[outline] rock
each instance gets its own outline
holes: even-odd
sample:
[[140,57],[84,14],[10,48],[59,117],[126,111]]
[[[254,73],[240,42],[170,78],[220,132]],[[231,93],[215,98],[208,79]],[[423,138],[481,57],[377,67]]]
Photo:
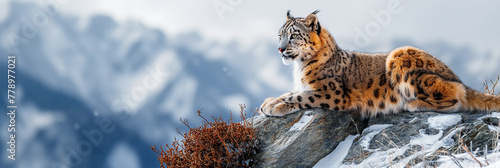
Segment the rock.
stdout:
[[338,144],[351,134],[357,134],[357,130],[352,118],[356,118],[348,113],[342,113],[325,110],[315,109],[317,110],[301,111],[282,117],[271,117],[257,116],[246,121],[253,121],[253,127],[257,130],[261,148],[254,161],[254,167],[312,167],[314,164],[334,150]]
[[[480,155],[483,155],[485,149],[493,149],[498,141],[498,136],[497,132],[490,131],[490,126],[498,126],[498,118],[490,117],[485,117],[480,120],[474,121],[472,124],[468,123],[462,125],[465,127],[461,132],[461,137],[456,136],[454,138],[461,142],[465,145],[474,149],[472,150],[477,150]],[[460,143],[455,143],[451,149],[451,151],[465,151]],[[499,127],[492,127],[493,129],[497,129]]]
[[[464,145],[477,156],[487,153],[497,146],[498,140],[497,132],[491,130],[499,130],[499,121],[497,116],[476,113],[451,113],[443,114],[431,112],[392,114],[369,119],[363,122],[356,120],[357,116],[344,112],[336,112],[320,109],[307,111],[302,111],[282,117],[269,117],[257,116],[246,121],[253,121],[253,126],[257,131],[261,146],[261,150],[256,155],[254,167],[312,167],[320,160],[330,153],[349,135],[361,134],[354,141],[345,155],[340,167],[404,167],[408,165],[415,167],[436,166],[457,167],[480,166],[465,152]],[[484,159],[478,158],[479,162],[487,163]]]
[[454,167],[468,167],[461,164],[463,158],[453,160],[451,156],[466,152],[462,145],[462,143],[471,151],[471,141],[474,146],[473,149],[481,152],[475,154],[481,155],[484,148],[492,149],[492,146],[495,133],[490,130],[487,122],[492,123],[497,122],[496,117],[482,117],[486,114],[458,113],[451,113],[443,114],[431,112],[423,112],[421,113],[406,113],[396,114],[370,119],[367,127],[359,138],[355,140],[343,162],[341,167],[404,167],[408,165],[411,167],[433,167],[445,164]]

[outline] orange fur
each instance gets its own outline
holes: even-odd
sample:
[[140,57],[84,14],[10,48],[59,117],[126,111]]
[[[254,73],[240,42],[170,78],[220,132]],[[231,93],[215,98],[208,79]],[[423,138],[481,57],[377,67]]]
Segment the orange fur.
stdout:
[[[261,105],[260,113],[270,116],[282,116],[302,109],[319,108],[325,108],[337,111],[356,111],[363,117],[372,117],[380,114],[397,113],[403,111],[426,111],[453,112],[461,110],[478,111],[485,111],[500,110],[500,97],[477,92],[464,85],[460,80],[443,62],[422,50],[410,46],[397,48],[386,54],[376,54],[349,52],[339,49],[333,38],[327,30],[320,26],[315,12],[306,18],[289,18],[281,30],[280,46],[286,49],[282,57],[292,58],[295,64],[294,78],[299,89],[275,98],[269,98]],[[295,39],[291,38],[293,33]]]

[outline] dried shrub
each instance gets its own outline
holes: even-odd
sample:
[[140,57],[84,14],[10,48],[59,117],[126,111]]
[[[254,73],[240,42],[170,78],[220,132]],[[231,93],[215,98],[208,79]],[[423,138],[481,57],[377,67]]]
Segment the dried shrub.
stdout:
[[500,75],[497,75],[497,79],[494,83],[493,80],[490,80],[491,85],[492,85],[491,89],[490,90],[489,85],[487,81],[486,80],[483,84],[485,87],[484,91],[482,92],[486,93],[493,94],[491,95],[495,94],[495,88],[500,80]]
[[190,129],[188,133],[181,134],[184,139],[180,142],[176,139],[170,147],[167,143],[166,148],[160,147],[159,151],[155,145],[150,148],[157,153],[162,168],[169,167],[249,167],[253,164],[252,156],[257,152],[259,144],[253,128],[245,120],[246,114],[244,114],[245,105],[240,105],[242,123],[235,123],[232,114],[230,119],[226,122],[220,117],[216,118],[212,116],[213,122],[211,122],[201,115],[201,111],[198,109],[198,116],[204,120],[201,127],[191,128],[186,120],[180,120]]

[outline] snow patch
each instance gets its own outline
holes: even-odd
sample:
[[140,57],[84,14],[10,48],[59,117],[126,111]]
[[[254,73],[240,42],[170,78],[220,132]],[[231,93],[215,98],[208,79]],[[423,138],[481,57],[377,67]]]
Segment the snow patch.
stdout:
[[440,115],[439,115],[428,118],[428,123],[430,128],[439,129],[445,129],[450,126],[453,125],[454,125],[461,121],[461,116],[457,114],[442,114]]
[[418,145],[422,146],[422,147],[426,153],[432,154],[432,152],[442,147],[450,147],[454,142],[455,141],[451,138],[456,134],[456,132],[461,130],[465,127],[458,127],[460,128],[456,128],[451,132],[445,136],[446,137],[441,138],[443,135],[443,130],[439,130],[439,133],[434,135],[429,135],[425,134],[425,130],[423,129],[419,130],[420,134],[412,139],[410,141],[409,145]]
[[491,125],[487,125],[490,131],[496,132],[500,132],[500,127]]
[[489,115],[492,117],[495,117],[500,118],[500,112],[491,112],[493,113]]
[[277,150],[275,151],[271,151],[274,153],[279,154],[280,152],[291,144],[293,144],[296,139],[301,135],[303,129],[304,130],[313,120],[314,122],[315,115],[312,114],[312,111],[307,111],[301,116],[300,120],[291,127],[288,134],[292,134],[290,135],[282,136],[278,137],[276,141],[275,140],[273,144],[271,144],[271,148],[275,148]]
[[417,121],[418,119],[418,117],[414,117],[410,122],[409,120],[409,123],[413,123]]
[[392,148],[385,151],[380,151],[372,153],[369,157],[363,160],[360,164],[356,165],[357,164],[347,165],[342,165],[338,167],[344,168],[348,168],[357,167],[361,168],[374,167],[405,167],[405,165],[400,163],[406,163],[406,162],[402,160],[396,163],[391,159],[397,158],[403,155],[408,148],[406,146],[399,148]]
[[[496,162],[494,163],[493,163],[485,167],[486,168],[496,168],[500,167],[500,162]],[[497,159],[499,156],[498,155],[500,154],[496,153],[497,155]]]
[[272,152],[279,154],[280,152],[291,144],[293,144],[296,139],[298,138],[301,133],[302,132],[297,131],[293,131],[291,136],[282,136],[277,139],[272,145],[271,143],[272,148],[274,148],[277,150]]
[[[332,165],[332,167],[405,167],[406,164],[420,157],[434,155],[434,152],[443,147],[448,149],[455,142],[452,138],[456,133],[465,128],[463,127],[453,128],[450,132],[445,135],[443,130],[460,122],[462,116],[454,114],[443,114],[428,118],[429,128],[439,129],[438,134],[431,135],[426,133],[426,129],[419,130],[419,135],[413,136],[408,144],[403,146],[394,146],[388,145],[388,149],[382,151],[378,149],[369,149],[369,146],[373,138],[383,130],[393,125],[373,125],[367,128],[363,132],[363,136],[359,141],[364,150],[372,153],[359,164],[337,165],[342,162],[345,156],[338,153],[336,155],[339,161],[331,159],[324,161],[329,163],[321,162],[321,165]],[[446,163],[447,167],[455,167],[454,163],[449,157]],[[417,145],[422,147],[422,151],[411,151],[412,147]],[[461,163],[467,167],[478,166],[466,163]],[[415,122],[419,118],[414,118],[409,122]],[[415,167],[423,167],[426,165],[415,165]],[[408,152],[410,152],[409,156],[403,155]],[[441,160],[447,156],[443,156],[439,158]],[[394,161],[397,157],[399,161]]]
[[306,111],[302,116],[299,121],[292,126],[289,130],[290,131],[301,131],[306,127],[312,122],[315,115],[312,114],[312,111]]
[[347,155],[349,150],[352,146],[353,140],[359,136],[359,134],[357,135],[349,135],[344,141],[340,142],[334,150],[329,154],[325,157],[320,160],[313,168],[325,168],[330,167],[332,168],[339,167],[344,159]]
[[384,129],[388,127],[392,126],[392,124],[375,124],[377,125],[372,125],[367,128],[363,131],[363,135],[366,132],[371,132],[361,138],[361,146],[365,149],[363,150],[370,151],[376,151],[374,150],[369,149],[369,145],[371,140],[372,140],[374,136],[378,134]]
[[[447,156],[443,156],[441,157],[436,161],[442,163],[437,167],[440,168],[458,167],[457,164],[458,164],[465,168],[474,167],[481,167],[477,161],[482,163],[485,167],[486,168],[496,168],[500,167],[500,163],[498,159],[500,158],[500,152],[493,152],[495,153],[490,153],[486,155],[486,157],[481,156],[483,157],[476,156],[474,157],[478,160],[476,161],[475,159],[471,157],[469,153],[454,154],[453,157]],[[414,166],[417,167],[418,165]]]
[[477,120],[481,120],[488,117],[499,118],[500,118],[500,112],[492,112],[491,114],[485,115],[481,117],[477,118]]
[[[342,165],[339,167],[399,167],[403,167],[412,160],[424,155],[428,156],[441,147],[450,147],[453,142],[452,137],[458,131],[465,127],[455,128],[451,133],[444,137],[440,140],[443,134],[442,129],[437,135],[427,135],[424,130],[421,130],[419,135],[412,138],[409,144],[400,147],[394,146],[391,148],[384,151],[370,150],[374,152],[370,155],[359,164]],[[418,145],[422,146],[423,150],[421,151],[411,151],[411,147],[414,145]],[[412,154],[406,157],[402,157],[409,149]],[[399,161],[395,161],[393,160],[399,157]],[[424,167],[424,165],[416,166],[414,167]],[[380,133],[381,129],[374,129],[379,131]],[[369,145],[368,140],[367,144],[365,145]]]

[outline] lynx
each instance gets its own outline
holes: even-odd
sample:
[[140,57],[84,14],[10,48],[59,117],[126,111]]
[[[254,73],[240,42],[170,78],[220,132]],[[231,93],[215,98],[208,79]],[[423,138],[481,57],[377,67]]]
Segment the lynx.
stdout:
[[294,91],[287,93],[275,98],[267,98],[258,111],[265,116],[282,116],[303,109],[324,108],[336,111],[358,111],[362,117],[371,117],[381,114],[397,113],[404,111],[414,112],[423,111],[449,112],[464,111],[500,111],[500,96],[492,95],[478,92],[463,84],[459,78],[441,61],[423,50],[408,46],[397,48],[388,53],[381,53],[377,54],[353,52],[346,51],[339,48],[331,34],[321,25],[316,15],[318,11],[313,12],[305,18],[294,18],[288,10],[286,23],[279,30],[279,45],[278,49],[281,54],[283,63],[287,65],[294,63],[294,70],[293,75],[295,87]]

